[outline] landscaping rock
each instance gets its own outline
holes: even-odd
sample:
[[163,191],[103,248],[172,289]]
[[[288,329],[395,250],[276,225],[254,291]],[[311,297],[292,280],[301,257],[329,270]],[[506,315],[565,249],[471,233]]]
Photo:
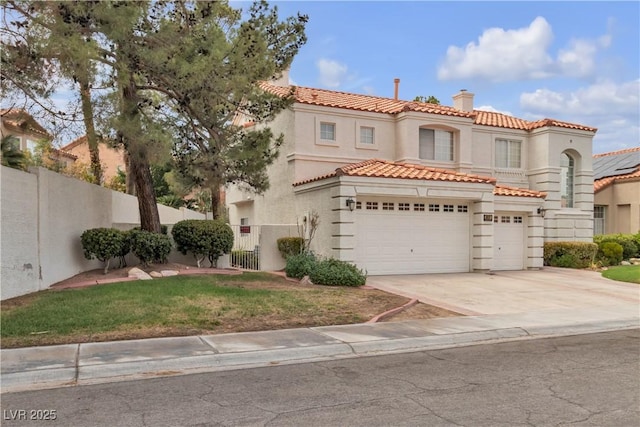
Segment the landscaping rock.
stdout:
[[300,281],[301,284],[308,285],[313,285],[312,281],[310,280],[309,276],[304,276]]
[[621,265],[625,266],[632,265],[629,261],[623,261],[625,260],[621,261],[620,265]]
[[179,274],[179,272],[175,270],[162,270],[161,272],[161,276],[164,277],[166,277],[175,276]]
[[630,258],[629,261],[632,265],[640,265],[640,258]]
[[136,267],[135,267],[128,271],[128,277],[135,277],[140,280],[152,280],[152,277],[148,274],[142,270]]
[[152,271],[148,274],[152,277],[155,278],[159,278],[163,277],[163,274],[159,272],[155,271]]

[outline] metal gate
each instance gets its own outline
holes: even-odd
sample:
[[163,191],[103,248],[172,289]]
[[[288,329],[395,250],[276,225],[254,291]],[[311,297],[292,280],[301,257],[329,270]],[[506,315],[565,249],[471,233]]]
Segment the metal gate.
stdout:
[[234,244],[231,252],[230,263],[232,267],[250,270],[259,270],[260,246],[259,247],[260,233],[260,226],[254,225],[231,225],[234,235]]

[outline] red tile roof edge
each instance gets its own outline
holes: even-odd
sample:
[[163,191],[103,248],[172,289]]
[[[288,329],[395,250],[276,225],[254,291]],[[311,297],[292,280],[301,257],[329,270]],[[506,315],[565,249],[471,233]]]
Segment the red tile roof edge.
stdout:
[[501,185],[496,185],[494,191],[494,195],[503,196],[524,197],[543,198],[547,198],[547,193],[534,190],[524,189],[520,188]]
[[602,153],[593,155],[593,158],[598,158],[616,155],[624,154],[634,152],[640,152],[640,146],[636,146],[638,147],[633,147],[619,150],[611,152]]
[[631,173],[624,175],[615,176],[602,178],[598,180],[594,181],[594,194],[608,187],[618,181],[631,181],[640,180],[640,169],[639,169]]
[[[500,113],[481,110],[474,110],[470,112],[460,110],[447,106],[368,95],[299,86],[276,86],[269,82],[260,82],[260,88],[276,96],[285,96],[289,94],[293,94],[297,102],[305,104],[372,112],[392,114],[408,111],[413,111],[470,118],[474,119],[474,124],[480,125],[527,130],[532,130],[550,126],[596,132],[598,128],[547,118],[532,122],[510,116]],[[353,98],[350,100],[327,100],[326,97]],[[319,95],[324,95],[325,100],[319,99]]]

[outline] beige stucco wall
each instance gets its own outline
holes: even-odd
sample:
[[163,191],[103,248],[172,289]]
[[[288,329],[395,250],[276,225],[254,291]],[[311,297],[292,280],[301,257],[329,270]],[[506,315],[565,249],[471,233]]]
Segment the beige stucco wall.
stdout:
[[[28,173],[2,167],[0,184],[1,230],[1,298],[6,299],[47,288],[53,284],[84,271],[100,268],[103,264],[96,260],[88,261],[84,257],[80,241],[81,233],[90,228],[109,227],[129,228],[139,224],[138,204],[135,197],[62,175],[43,168],[34,168]],[[187,217],[206,217],[202,214],[159,206],[162,224],[172,224]]]
[[636,233],[640,232],[640,181],[618,181],[594,194],[594,205],[606,206],[605,219],[605,234],[618,233]]
[[[103,178],[105,183],[109,183],[113,177],[117,175],[118,167],[119,167],[121,171],[126,172],[126,164],[124,160],[124,155],[123,151],[114,149],[101,142],[99,145],[99,150],[100,162],[103,168]],[[78,157],[77,161],[89,165],[91,162],[88,144],[86,142],[65,150]]]

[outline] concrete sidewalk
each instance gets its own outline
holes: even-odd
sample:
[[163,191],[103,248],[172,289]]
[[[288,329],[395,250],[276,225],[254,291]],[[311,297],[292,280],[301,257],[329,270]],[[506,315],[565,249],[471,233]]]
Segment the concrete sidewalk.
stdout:
[[478,344],[639,328],[640,324],[640,312],[637,302],[613,306],[537,311],[533,312],[445,318],[399,322],[347,325],[229,334],[51,346],[1,350],[1,393],[157,377],[347,358],[437,349]]

